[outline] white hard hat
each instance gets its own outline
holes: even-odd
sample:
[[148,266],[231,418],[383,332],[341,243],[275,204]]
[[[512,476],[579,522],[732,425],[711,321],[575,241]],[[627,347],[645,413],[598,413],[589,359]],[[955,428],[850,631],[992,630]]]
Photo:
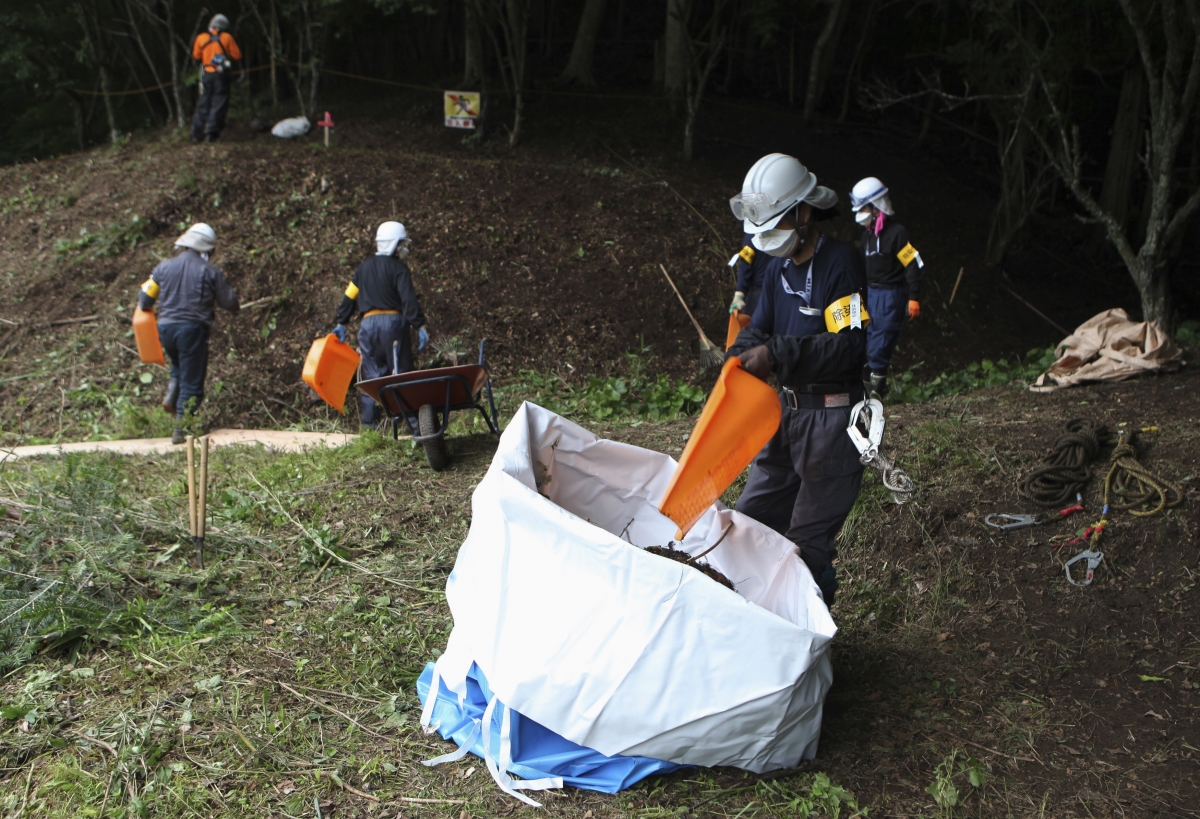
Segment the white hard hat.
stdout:
[[206,223],[197,223],[192,226],[177,239],[175,246],[189,248],[201,252],[209,252],[216,248],[217,238],[214,229]]
[[376,233],[377,255],[391,256],[400,242],[408,240],[408,234],[403,224],[395,221],[386,221],[379,226]]
[[220,31],[227,31],[229,27],[229,20],[224,14],[217,14],[210,20],[209,29],[216,29]]
[[857,212],[867,205],[872,204],[887,215],[894,215],[890,200],[888,188],[876,177],[867,177],[855,184],[851,192],[850,201],[852,211]]
[[837,204],[838,198],[834,191],[818,185],[816,176],[795,158],[775,152],[758,160],[746,175],[741,193],[729,201],[735,217],[742,219],[745,233],[757,234],[773,229],[786,213],[796,204],[805,202],[818,209],[827,209]]

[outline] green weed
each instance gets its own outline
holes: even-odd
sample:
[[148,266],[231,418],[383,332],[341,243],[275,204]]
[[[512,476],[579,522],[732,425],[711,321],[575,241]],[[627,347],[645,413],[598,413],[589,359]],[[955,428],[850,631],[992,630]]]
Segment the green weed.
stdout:
[[627,353],[628,374],[623,376],[593,377],[580,389],[556,374],[544,374],[529,370],[522,371],[519,381],[506,387],[502,393],[504,397],[519,396],[567,417],[597,421],[636,418],[658,421],[686,417],[699,411],[708,395],[702,387],[672,380],[664,372],[651,376],[647,371],[652,357],[644,354]]
[[984,388],[1019,382],[1030,383],[1043,373],[1056,359],[1055,348],[1035,349],[1029,351],[1024,359],[1011,362],[1003,358],[995,362],[985,358],[982,362],[973,362],[961,370],[941,373],[929,381],[918,381],[917,373],[922,364],[915,365],[893,379],[888,397],[888,404],[918,403]]
[[962,792],[958,783],[965,779],[973,788],[982,787],[986,780],[986,770],[982,764],[972,756],[960,761],[958,750],[952,750],[935,769],[933,782],[925,790],[932,796],[944,816],[952,817],[961,800]]
[[85,227],[80,229],[79,238],[74,240],[60,239],[55,242],[55,252],[61,255],[75,253],[95,257],[113,256],[128,250],[134,250],[141,241],[145,239],[145,226],[139,215],[134,215],[129,223],[112,223],[99,232],[92,233]]
[[1181,323],[1176,330],[1175,337],[1177,341],[1183,344],[1194,346],[1200,346],[1200,321],[1196,320],[1188,320]]

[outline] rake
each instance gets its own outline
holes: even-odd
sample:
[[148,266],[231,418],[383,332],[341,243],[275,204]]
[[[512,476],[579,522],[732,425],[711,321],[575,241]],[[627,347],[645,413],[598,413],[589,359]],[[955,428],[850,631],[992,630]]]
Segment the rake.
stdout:
[[698,333],[700,341],[700,362],[707,367],[720,366],[724,360],[724,352],[708,338],[688,307],[685,301],[667,271],[664,265],[660,264],[660,268],[677,296]]

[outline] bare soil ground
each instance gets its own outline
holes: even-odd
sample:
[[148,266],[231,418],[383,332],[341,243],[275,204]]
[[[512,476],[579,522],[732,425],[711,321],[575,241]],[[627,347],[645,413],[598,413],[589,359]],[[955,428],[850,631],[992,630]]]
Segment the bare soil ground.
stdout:
[[[549,816],[792,816],[825,789],[818,772],[852,793],[871,816],[1156,817],[1200,815],[1200,638],[1196,631],[1200,376],[1188,368],[1173,376],[1039,396],[1010,386],[927,404],[889,407],[888,445],[921,487],[915,503],[898,508],[872,475],[843,533],[834,670],[819,758],[797,771],[758,777],[734,770],[686,771],[648,781],[616,797],[576,791],[547,796]],[[213,452],[208,570],[188,565],[182,456],[30,462],[4,467],[0,561],[36,547],[54,556],[46,571],[77,565],[104,531],[124,538],[111,582],[124,594],[205,612],[205,618],[95,644],[78,654],[46,650],[0,683],[0,777],[0,810],[11,816],[316,816],[427,816],[498,816],[523,811],[496,790],[477,759],[430,770],[418,763],[448,749],[416,727],[414,679],[442,647],[453,621],[440,592],[470,521],[470,496],[495,451],[493,439],[461,424],[449,438],[451,469],[434,475],[411,446],[369,436],[347,449],[277,456],[227,449]],[[399,213],[418,239],[413,266],[436,332],[471,342],[492,337],[498,384],[518,384],[524,368],[571,378],[622,372],[623,354],[650,346],[657,367],[701,383],[689,325],[652,266],[665,259],[716,339],[730,288],[713,231],[659,182],[665,178],[712,221],[726,216],[712,185],[730,175],[718,165],[676,176],[668,164],[647,177],[595,153],[570,161],[432,145],[440,137],[410,126],[411,144],[367,127],[336,152],[250,140],[212,147],[145,144],[0,171],[0,318],[19,323],[0,330],[0,443],[155,431],[166,419],[154,406],[162,379],[123,348],[133,291],[185,221],[210,219],[224,239],[219,257],[244,298],[277,297],[268,309],[220,321],[214,334],[212,424],[335,426],[345,421],[310,402],[297,377],[308,341],[328,328],[347,273],[368,252],[375,222]],[[1142,437],[1141,463],[1186,487],[1183,505],[1147,520],[1116,513],[1100,544],[1106,558],[1090,588],[1068,586],[1052,538],[1095,520],[1107,450],[1085,495],[1088,516],[1003,535],[982,526],[987,513],[1038,511],[1016,497],[1016,481],[1076,416],[1160,430]],[[1005,343],[1018,350],[1050,342],[1006,295],[975,280],[975,303],[912,329],[911,346],[949,364],[1005,350],[989,334],[1013,330]],[[678,455],[692,426],[688,420],[589,425],[607,436]],[[88,474],[99,475],[120,501],[91,507],[79,488]],[[136,214],[148,238],[132,250],[123,242]],[[64,512],[50,525],[37,510],[61,494]],[[973,214],[946,247],[978,239]],[[927,788],[958,792],[957,805],[938,807]],[[95,314],[96,323],[50,327],[44,321]],[[500,395],[505,418],[523,396],[513,389]],[[103,238],[79,245],[81,225]]]

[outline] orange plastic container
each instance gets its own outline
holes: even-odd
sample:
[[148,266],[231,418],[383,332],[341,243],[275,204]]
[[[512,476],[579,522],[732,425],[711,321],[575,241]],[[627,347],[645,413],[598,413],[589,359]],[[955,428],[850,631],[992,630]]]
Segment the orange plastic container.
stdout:
[[339,341],[335,335],[330,334],[313,342],[304,365],[302,379],[328,404],[339,412],[343,412],[348,389],[360,362],[360,355],[348,344]]
[[741,330],[750,325],[752,317],[748,314],[743,313],[735,310],[730,315],[729,323],[727,332],[726,351],[731,347]]
[[781,417],[780,398],[769,385],[744,370],[737,357],[726,360],[720,376],[686,445],[659,509],[680,527],[675,539],[681,539],[703,513],[716,501],[741,473],[778,429]]
[[156,317],[153,312],[143,311],[140,306],[135,308],[132,324],[139,358],[144,363],[166,366],[164,355],[157,329]]

